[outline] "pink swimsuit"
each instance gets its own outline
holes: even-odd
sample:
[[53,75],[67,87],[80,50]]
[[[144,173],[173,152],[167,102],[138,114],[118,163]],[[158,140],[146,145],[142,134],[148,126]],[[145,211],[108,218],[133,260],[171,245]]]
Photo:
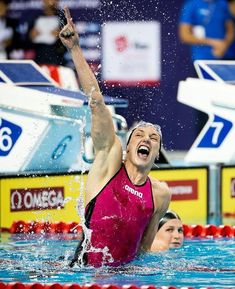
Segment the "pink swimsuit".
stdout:
[[[86,256],[87,264],[96,267],[104,265],[117,266],[129,262],[134,259],[138,251],[143,234],[152,216],[154,209],[151,181],[148,178],[145,184],[139,186],[132,184],[128,176],[124,164],[121,168],[92,201],[86,206],[86,226],[92,230],[90,249]],[[92,248],[98,249],[99,252],[91,252]],[[107,253],[101,252],[106,247]]]

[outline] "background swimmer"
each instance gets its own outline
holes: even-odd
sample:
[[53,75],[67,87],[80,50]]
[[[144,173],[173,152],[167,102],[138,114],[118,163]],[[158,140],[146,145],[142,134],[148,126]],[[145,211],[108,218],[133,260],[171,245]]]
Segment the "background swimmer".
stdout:
[[168,210],[162,219],[160,220],[157,233],[156,234],[154,241],[151,247],[152,252],[168,250],[169,249],[178,248],[182,247],[184,239],[183,225],[181,220],[179,216],[175,212]]

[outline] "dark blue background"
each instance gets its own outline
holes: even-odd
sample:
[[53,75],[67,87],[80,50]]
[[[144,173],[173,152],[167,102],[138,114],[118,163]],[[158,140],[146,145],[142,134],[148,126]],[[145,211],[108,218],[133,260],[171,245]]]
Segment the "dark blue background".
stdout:
[[114,96],[121,96],[129,99],[129,109],[120,111],[127,119],[129,126],[134,121],[140,119],[160,124],[163,131],[163,142],[166,149],[171,150],[184,150],[189,149],[196,136],[197,130],[197,114],[195,110],[176,101],[177,91],[179,81],[195,74],[190,55],[190,47],[181,44],[178,37],[178,20],[180,11],[183,1],[179,0],[146,1],[130,0],[128,1],[112,1],[114,5],[108,5],[106,0],[101,10],[101,18],[103,22],[108,21],[138,20],[139,21],[156,20],[161,23],[162,65],[161,64],[162,76],[160,86],[154,87],[118,88],[104,88],[104,93]]

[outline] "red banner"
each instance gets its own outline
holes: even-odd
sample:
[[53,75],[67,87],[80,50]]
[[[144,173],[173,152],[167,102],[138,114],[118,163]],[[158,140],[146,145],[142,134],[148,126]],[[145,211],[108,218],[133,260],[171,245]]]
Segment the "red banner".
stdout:
[[178,201],[179,200],[197,200],[198,198],[198,180],[177,180],[175,181],[167,181],[167,183],[171,191],[172,195],[172,200]]

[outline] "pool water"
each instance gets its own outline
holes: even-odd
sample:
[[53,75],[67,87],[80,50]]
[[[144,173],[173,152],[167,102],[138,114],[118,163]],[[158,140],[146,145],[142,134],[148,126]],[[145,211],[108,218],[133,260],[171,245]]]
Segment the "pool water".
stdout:
[[[146,285],[154,285],[155,287],[166,286],[174,286],[178,287],[189,286],[196,288],[206,287],[221,288],[235,288],[235,238],[230,238],[186,239],[183,248],[159,253],[149,253],[138,256],[133,262],[124,266],[116,268],[110,268],[104,267],[96,269],[89,267],[80,268],[76,266],[72,268],[68,267],[68,260],[73,254],[78,241],[68,236],[58,234],[49,236],[16,234],[11,235],[3,232],[0,236],[0,282],[22,282],[27,283],[31,282],[50,283],[76,283],[81,285],[94,283],[99,285],[110,284],[121,285],[132,284],[137,286]],[[64,256],[64,260],[60,260],[60,256]]]

